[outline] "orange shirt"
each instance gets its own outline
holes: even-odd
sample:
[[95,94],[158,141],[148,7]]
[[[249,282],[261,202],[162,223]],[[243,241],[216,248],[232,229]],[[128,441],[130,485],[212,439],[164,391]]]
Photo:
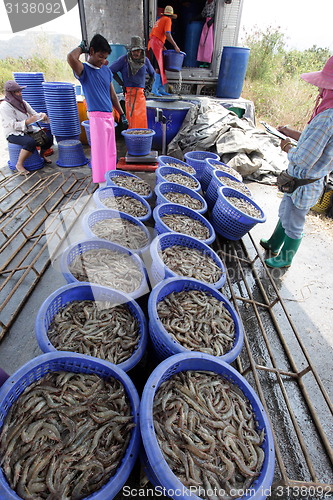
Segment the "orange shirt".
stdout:
[[150,35],[150,39],[153,35],[159,39],[164,43],[166,39],[166,37],[165,33],[167,32],[171,32],[172,25],[172,21],[170,17],[164,15],[156,21],[152,29]]

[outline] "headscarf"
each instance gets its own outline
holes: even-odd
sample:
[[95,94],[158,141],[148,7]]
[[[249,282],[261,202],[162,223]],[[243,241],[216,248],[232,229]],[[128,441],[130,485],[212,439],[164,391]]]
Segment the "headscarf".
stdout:
[[141,51],[141,55],[140,59],[133,60],[135,59],[132,58],[132,54],[131,50],[129,51],[128,52],[128,61],[130,73],[134,76],[141,68],[145,63],[145,55],[143,50]]
[[15,108],[24,113],[27,113],[27,108],[22,96],[23,95],[17,95],[13,92],[9,91],[5,91],[5,96],[4,100],[9,103]]
[[333,90],[327,89],[321,89],[317,97],[314,109],[310,119],[308,123],[310,123],[315,116],[316,116],[324,110],[333,108]]

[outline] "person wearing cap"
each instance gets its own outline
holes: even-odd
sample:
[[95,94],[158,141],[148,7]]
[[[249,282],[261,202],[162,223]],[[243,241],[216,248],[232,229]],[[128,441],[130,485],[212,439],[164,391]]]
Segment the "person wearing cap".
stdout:
[[[150,92],[155,76],[155,71],[149,60],[145,55],[145,48],[140,36],[132,36],[130,44],[128,48],[128,53],[120,57],[109,66],[113,74],[113,78],[122,86],[124,90],[126,110],[126,114],[130,128],[148,128],[145,92]],[[150,76],[146,85],[146,72]],[[121,74],[122,80],[118,74]]]
[[[41,121],[47,122],[49,117],[44,113],[39,113],[32,108],[29,103],[22,99],[22,90],[27,86],[21,86],[13,80],[8,80],[4,86],[5,96],[0,106],[0,116],[5,136],[8,142],[22,146],[15,168],[20,174],[27,174],[28,172],[24,167],[24,161],[28,159],[36,150],[36,142],[30,134],[39,130],[33,123]],[[45,153],[53,144],[51,136],[48,142],[40,149],[40,154],[43,158],[45,163],[52,163],[44,157]]]
[[[274,256],[265,260],[266,264],[270,267],[277,268],[289,267],[301,243],[306,216],[311,207],[316,203],[324,187],[324,177],[333,170],[333,56],[328,59],[322,71],[306,73],[300,75],[303,80],[319,88],[319,92],[313,111],[306,127],[302,133],[285,126],[278,129],[288,137],[281,141],[281,147],[288,155],[288,167],[287,172],[292,178],[293,187],[289,189],[282,186],[283,197],[278,212],[279,218],[276,228],[269,239],[261,239],[260,244]],[[296,146],[291,142],[290,137],[298,141]]]
[[164,90],[164,86],[167,82],[167,80],[164,68],[163,53],[165,41],[168,40],[173,46],[176,51],[181,52],[171,34],[172,20],[178,18],[171,6],[167,5],[164,10],[163,14],[155,23],[150,33],[148,47],[151,59],[155,68],[156,76],[152,89],[152,93],[157,96],[168,95],[168,93]]
[[[67,56],[67,61],[74,73],[74,76],[79,80],[82,85],[88,108],[90,126],[92,177],[93,182],[103,185],[105,181],[105,172],[116,169],[117,159],[114,119],[112,111],[114,107],[119,114],[121,122],[124,128],[128,126],[128,122],[119,102],[112,83],[112,73],[107,66],[108,63],[107,58],[111,51],[110,45],[106,39],[100,34],[95,34],[92,39],[88,48],[86,41],[82,41],[79,46],[72,50]],[[82,63],[80,57],[82,53],[89,53],[88,58],[86,62]]]

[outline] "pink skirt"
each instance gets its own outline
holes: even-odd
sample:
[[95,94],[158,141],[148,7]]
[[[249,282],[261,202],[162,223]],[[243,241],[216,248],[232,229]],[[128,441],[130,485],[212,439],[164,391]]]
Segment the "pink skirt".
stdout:
[[202,29],[201,35],[198,47],[197,57],[197,61],[211,63],[214,45],[214,35],[213,24],[209,28],[207,25],[207,21],[211,18],[206,18],[206,21]]
[[114,119],[112,112],[103,112],[95,111],[93,112],[89,112],[91,152],[92,179],[94,183],[101,183],[105,181],[105,173],[109,170],[116,170],[117,158],[115,132]]

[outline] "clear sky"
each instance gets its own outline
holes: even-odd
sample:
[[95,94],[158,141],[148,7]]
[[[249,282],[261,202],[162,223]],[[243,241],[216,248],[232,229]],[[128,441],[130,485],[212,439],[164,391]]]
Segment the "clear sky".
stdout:
[[[255,25],[263,29],[268,26],[280,27],[281,32],[285,33],[289,47],[301,50],[317,45],[322,48],[329,48],[333,55],[333,31],[332,27],[333,9],[333,0],[243,0],[243,9],[240,35],[245,31],[250,31]],[[47,32],[52,32],[68,34],[81,38],[78,8],[77,6],[65,14],[54,20],[32,29],[33,31],[40,30]],[[11,28],[5,11],[4,2],[0,1],[0,39],[11,38]]]
[[241,24],[241,34],[244,27],[247,32],[255,25],[263,29],[268,26],[277,27],[281,27],[280,31],[285,33],[289,48],[295,48],[301,51],[314,45],[321,48],[329,48],[333,55],[333,31],[332,27],[333,11],[333,0],[243,0],[243,10]]

